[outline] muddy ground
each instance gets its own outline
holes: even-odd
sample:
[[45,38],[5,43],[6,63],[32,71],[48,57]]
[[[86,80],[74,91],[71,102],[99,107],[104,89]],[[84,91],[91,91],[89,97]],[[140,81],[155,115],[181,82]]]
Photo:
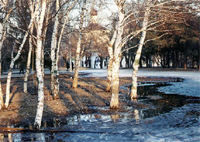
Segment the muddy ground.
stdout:
[[[44,89],[45,95],[45,104],[44,109],[43,120],[46,120],[60,117],[64,117],[76,114],[94,113],[94,111],[102,111],[101,113],[115,113],[113,112],[117,110],[107,110],[104,112],[101,110],[95,110],[90,108],[95,107],[102,107],[109,106],[111,95],[110,93],[105,91],[106,85],[106,78],[84,78],[82,74],[79,79],[78,88],[76,89],[71,88],[73,79],[72,80],[72,75],[68,74],[60,75],[60,88],[59,99],[53,100],[49,93],[50,89],[50,76],[46,75],[45,78],[45,85]],[[34,118],[36,113],[37,103],[37,94],[34,93],[34,90],[32,78],[31,77],[28,83],[28,94],[23,93],[23,78],[12,78],[11,89],[11,96],[9,108],[7,109],[0,110],[0,126],[6,126],[16,124],[31,124],[34,122]],[[146,107],[145,105],[136,104],[131,101],[126,101],[129,99],[128,94],[130,90],[128,86],[131,84],[131,78],[127,77],[124,78],[120,78],[120,86],[125,86],[120,88],[120,93],[123,94],[120,98],[120,109],[116,111],[123,111],[123,106],[132,105],[138,105],[134,107]],[[177,81],[177,78],[173,78],[167,77],[168,78],[145,77],[139,77],[138,80],[139,84],[146,82],[164,82]],[[6,79],[2,79],[2,85],[3,91],[5,94],[6,83]]]

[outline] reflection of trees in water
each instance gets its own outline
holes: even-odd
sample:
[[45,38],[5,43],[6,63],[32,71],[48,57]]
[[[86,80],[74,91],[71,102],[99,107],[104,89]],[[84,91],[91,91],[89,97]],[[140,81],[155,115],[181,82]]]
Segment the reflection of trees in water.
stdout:
[[113,114],[115,115],[110,115],[111,120],[115,122],[117,120],[121,117],[120,116],[119,114]]
[[135,109],[134,112],[134,118],[136,121],[136,123],[139,123],[140,117],[140,115],[139,110]]
[[32,141],[45,142],[46,141],[45,138],[45,134],[43,133],[32,133],[31,136],[32,139],[30,140]]
[[46,133],[29,133],[25,134],[19,133],[6,133],[8,134],[4,133],[0,133],[0,141],[5,142],[3,141],[8,142],[16,142],[27,141],[31,141],[44,142],[46,141],[45,134]]
[[139,87],[138,92],[140,101],[141,101],[145,104],[151,106],[151,108],[147,109],[143,109],[143,110],[139,112],[143,114],[141,115],[140,113],[140,115],[142,118],[143,119],[152,117],[157,116],[161,114],[167,113],[171,111],[174,108],[181,107],[186,104],[188,104],[188,102],[186,100],[190,97],[175,95],[177,94],[166,94],[158,92],[156,89],[158,86],[154,85],[156,86],[143,87]]
[[22,134],[20,133],[0,133],[0,141],[5,142],[3,141],[7,142],[5,141],[10,142],[21,142],[22,140]]
[[0,133],[0,142],[2,140],[3,142],[4,138],[4,134],[2,133]]

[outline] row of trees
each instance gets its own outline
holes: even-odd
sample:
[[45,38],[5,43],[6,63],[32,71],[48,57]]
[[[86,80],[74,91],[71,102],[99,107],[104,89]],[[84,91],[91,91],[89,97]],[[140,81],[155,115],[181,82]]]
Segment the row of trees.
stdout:
[[[115,39],[114,46],[111,44],[109,52],[111,62],[108,69],[108,82],[112,82],[112,86],[108,85],[107,90],[110,90],[110,86],[112,91],[111,108],[119,107],[118,96],[119,76],[118,78],[119,66],[119,62],[121,57],[121,53],[127,50],[129,50],[137,47],[134,60],[133,67],[132,85],[130,97],[133,101],[137,96],[137,73],[143,46],[147,44],[147,50],[149,43],[154,45],[163,44],[159,41],[163,40],[168,42],[166,36],[173,37],[175,33],[179,32],[179,35],[183,34],[183,30],[176,25],[189,26],[190,24],[186,21],[188,20],[187,16],[190,15],[190,17],[197,17],[197,14],[193,5],[199,6],[197,1],[156,1],[148,0],[146,1],[137,1],[133,2],[129,10],[126,4],[125,5],[125,1],[115,1],[118,8],[118,13],[119,19],[116,25],[115,31],[117,34],[113,34],[113,39]],[[128,43],[129,41],[129,46],[124,46]],[[198,35],[199,33],[195,37],[199,39]],[[197,33],[199,31],[196,29]]]
[[[51,70],[51,94],[54,99],[58,99],[59,93],[59,71],[58,62],[60,54],[65,55],[66,57],[65,51],[71,53],[71,50],[75,51],[75,64],[74,79],[72,87],[77,89],[78,79],[78,74],[80,61],[83,56],[86,49],[90,51],[88,43],[94,42],[94,38],[86,42],[84,38],[84,28],[87,23],[86,19],[88,15],[87,7],[95,4],[89,0],[18,0],[20,1],[0,0],[1,7],[0,16],[0,52],[4,48],[12,48],[10,67],[7,78],[5,101],[1,86],[0,87],[0,110],[4,107],[8,109],[10,97],[10,87],[12,71],[15,63],[23,52],[27,53],[27,63],[26,72],[24,78],[24,92],[27,93],[27,83],[30,71],[31,59],[35,59],[35,83],[38,89],[38,106],[34,124],[36,128],[40,128],[42,118],[44,102],[44,53],[46,48],[50,48]],[[108,1],[101,0],[97,1],[99,5],[106,5],[111,8],[113,6],[117,9],[112,16],[113,21],[111,22],[110,39],[109,43],[107,43],[107,51],[109,55],[108,75],[106,91],[111,91],[111,95],[110,108],[115,109],[119,108],[119,73],[120,61],[123,53],[128,50],[136,49],[133,67],[132,86],[130,95],[132,100],[137,99],[137,74],[140,60],[143,48],[154,47],[159,47],[163,46],[162,42],[169,40],[173,40],[173,36],[177,33],[180,35],[183,34],[183,30],[179,27],[174,25],[183,25],[188,27],[193,26],[188,21],[187,14],[191,17],[198,17],[197,10],[199,6],[198,0],[138,0],[134,1],[118,0],[112,0]],[[12,46],[8,47],[7,40],[12,39]],[[70,25],[75,25],[78,21],[78,25],[71,29]],[[68,48],[64,48],[63,45],[68,46]],[[62,47],[62,53],[59,51]],[[196,39],[200,39],[197,35]],[[77,16],[73,16],[77,13]]]
[[[165,38],[159,39],[145,45],[144,51],[142,56],[144,56],[145,57],[147,62],[150,56],[158,56],[160,57],[160,61],[159,63],[163,68],[167,68],[171,67],[176,68],[184,68],[186,69],[187,67],[194,68],[199,68],[199,20],[200,20],[198,16],[193,16],[193,14],[189,13],[186,15],[184,15],[185,20],[185,24],[180,23],[174,24],[168,24],[166,28],[171,29],[180,29],[178,30],[172,31],[172,34],[166,35]],[[154,36],[154,34],[153,33],[149,33],[148,37]],[[147,63],[147,67],[149,67],[148,63]]]

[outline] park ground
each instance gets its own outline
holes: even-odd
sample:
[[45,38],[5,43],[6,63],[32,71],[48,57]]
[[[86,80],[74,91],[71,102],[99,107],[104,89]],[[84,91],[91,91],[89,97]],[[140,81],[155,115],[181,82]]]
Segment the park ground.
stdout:
[[[99,128],[94,129],[94,128],[91,122],[91,114],[94,120],[99,122],[95,126],[100,127],[105,124],[110,129],[106,129],[106,131],[111,131],[111,135],[107,136],[108,140],[112,139],[127,140],[143,140],[148,139],[153,141],[158,140],[174,140],[193,141],[200,140],[199,118],[200,112],[199,106],[200,88],[200,72],[195,70],[186,70],[140,69],[138,75],[138,81],[140,86],[158,83],[160,87],[155,89],[159,91],[174,96],[179,96],[173,100],[175,104],[170,104],[171,109],[163,114],[166,116],[155,114],[158,112],[152,112],[157,116],[142,116],[143,118],[140,122],[139,129],[132,128],[132,130],[127,126],[133,124],[130,117],[123,122],[125,117],[121,118],[119,114],[125,114],[130,111],[130,107],[135,112],[131,117],[135,118],[138,111],[144,115],[146,110],[153,110],[156,105],[152,105],[145,101],[145,99],[141,97],[141,92],[145,93],[141,87],[140,90],[140,97],[138,102],[130,101],[129,94],[131,82],[131,77],[132,69],[121,69],[120,72],[120,110],[110,110],[109,105],[111,94],[105,91],[106,85],[106,69],[101,70],[95,69],[88,70],[82,69],[80,72],[78,88],[76,89],[71,88],[73,77],[73,73],[66,72],[64,68],[60,72],[60,90],[59,99],[53,100],[49,92],[50,86],[50,77],[47,70],[44,80],[45,80],[45,86],[44,90],[45,94],[45,102],[43,120],[43,128],[46,123],[44,122],[50,122],[56,120],[62,121],[61,119],[66,117],[75,119],[74,116],[85,116],[91,113],[90,119],[83,123],[80,119],[79,125],[75,125],[82,131],[87,127],[92,131],[103,130]],[[28,91],[30,93],[24,94],[23,91],[23,75],[13,74],[11,92],[11,100],[9,108],[0,111],[0,126],[10,126],[31,125],[33,124],[37,106],[37,94],[35,94],[31,76],[28,83],[29,84]],[[119,119],[119,123],[114,123],[112,122],[108,124],[103,121],[102,122],[103,116],[109,116],[115,121]],[[149,94],[147,98],[151,98],[150,101],[155,100],[160,100],[165,102],[164,105],[167,105],[169,100],[164,100],[157,95],[149,97]],[[2,78],[2,83],[3,90],[5,93],[6,78]],[[113,135],[117,130],[120,134],[126,131],[126,135],[121,134],[117,138]],[[77,134],[72,134],[75,136],[66,140],[79,140],[79,136],[77,139]],[[147,94],[152,92],[151,90],[156,88],[147,88]],[[162,131],[159,128],[161,124],[164,129],[161,129],[165,135],[159,133]],[[171,131],[171,126],[166,128],[169,124],[176,128]],[[174,136],[170,137],[169,131],[174,132]],[[157,129],[154,133],[150,132],[153,128]],[[186,135],[179,137],[180,133],[184,133]],[[106,139],[100,137],[97,141]],[[183,101],[184,104],[176,105]],[[130,135],[137,135],[134,137],[128,136]],[[185,129],[187,124],[189,125],[187,129]],[[144,131],[146,127],[149,131]],[[89,135],[92,137],[95,135],[91,134]],[[170,84],[166,86],[162,84]],[[180,115],[176,115],[178,111]],[[188,117],[186,121],[185,115]],[[134,120],[134,128],[136,124]],[[188,136],[192,135],[192,139]],[[88,140],[86,136],[84,140]]]
[[[72,88],[73,76],[71,73],[61,74],[60,77],[60,90],[59,99],[53,100],[50,94],[50,75],[46,75],[44,79],[45,81],[45,85],[44,89],[45,99],[44,113],[43,118],[45,119],[57,117],[64,116],[72,115],[80,113],[93,113],[89,108],[92,106],[100,107],[104,107],[108,106],[111,98],[111,94],[105,91],[107,82],[106,81],[106,77],[87,77],[87,75],[92,75],[89,73],[85,73],[81,72],[80,75],[78,86],[76,89]],[[29,79],[28,86],[28,94],[23,93],[23,77],[12,78],[11,89],[11,97],[10,104],[8,109],[4,109],[0,111],[0,125],[5,125],[3,126],[11,125],[19,123],[27,123],[34,122],[34,118],[36,113],[37,103],[37,94],[35,94],[32,78]],[[139,77],[137,82],[175,82],[178,78],[166,77]],[[131,77],[120,77],[120,93],[127,95],[131,89],[127,86],[131,84]],[[6,78],[2,79],[2,85],[3,91],[5,94],[6,84]],[[121,100],[120,103],[121,108],[128,105],[126,102]]]

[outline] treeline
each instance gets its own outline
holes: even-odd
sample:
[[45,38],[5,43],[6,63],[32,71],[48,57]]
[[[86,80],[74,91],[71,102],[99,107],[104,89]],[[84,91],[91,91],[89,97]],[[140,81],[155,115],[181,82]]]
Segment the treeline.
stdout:
[[188,69],[186,68],[200,69],[199,67],[200,52],[199,33],[200,29],[199,22],[200,20],[198,16],[194,16],[191,14],[187,13],[186,15],[185,13],[185,24],[169,24],[167,28],[174,29],[176,29],[169,35],[168,35],[161,39],[154,41],[146,46],[144,49],[144,54],[148,60],[149,58],[147,57],[153,55],[151,56],[158,57],[159,55],[160,60],[159,64],[164,68],[181,68]]

